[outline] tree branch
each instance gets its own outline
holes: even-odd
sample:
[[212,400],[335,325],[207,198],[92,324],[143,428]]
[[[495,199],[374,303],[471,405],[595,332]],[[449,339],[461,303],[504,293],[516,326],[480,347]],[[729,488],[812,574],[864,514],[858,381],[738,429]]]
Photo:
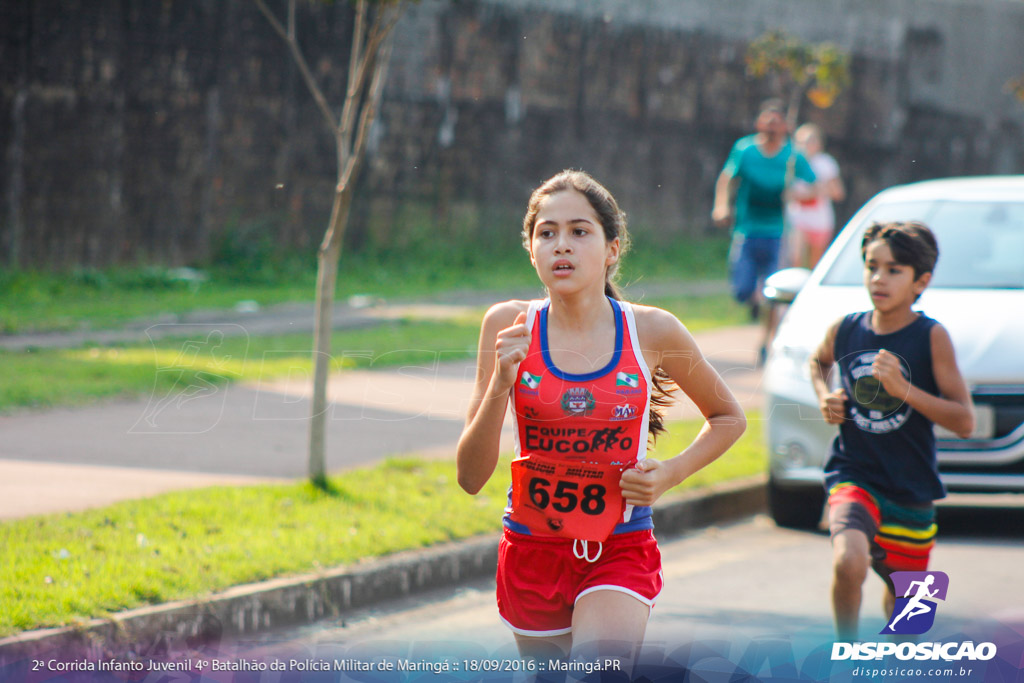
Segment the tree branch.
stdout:
[[[373,79],[368,93],[366,102],[360,113],[359,124],[353,146],[352,153],[339,179],[336,192],[350,191],[350,185],[353,181],[365,159],[364,153],[370,130],[375,119],[378,106],[382,98],[383,89],[389,64],[393,41],[389,39],[383,45],[375,56],[375,67],[373,73]],[[335,234],[331,234],[324,244],[328,244],[335,239],[340,238]]]
[[[393,41],[388,39],[381,48],[376,61],[374,75],[367,98],[367,101],[361,113],[359,125],[353,145],[354,151],[353,158],[362,162],[370,129],[376,117],[376,113],[382,98],[383,86],[385,82],[389,64]],[[350,181],[357,169],[353,168],[348,171],[346,182]]]
[[[367,76],[372,70],[372,60],[377,58],[379,46],[391,33],[401,14],[401,3],[399,3],[385,22],[385,9],[378,9],[373,23],[368,32],[369,37],[365,48],[358,61],[354,60],[349,65],[358,64],[358,69],[355,74],[350,73],[349,88],[349,93],[356,96],[353,102],[357,104],[361,100],[358,95],[363,89]],[[342,129],[351,132],[353,128],[353,122],[358,108],[354,106],[343,113]]]
[[336,135],[342,143],[339,147],[337,175],[340,180],[349,159],[351,150],[350,133],[352,129],[352,122],[359,105],[361,88],[357,86],[357,78],[366,57],[363,50],[363,46],[366,18],[368,7],[366,0],[359,0],[356,6],[355,24],[353,29],[349,63],[349,72],[346,87],[346,95]]
[[319,86],[316,82],[294,36],[294,0],[290,0],[289,9],[289,25],[287,30],[268,7],[263,0],[253,0],[273,28],[287,44],[309,90],[326,121],[332,133],[337,136],[338,123]]

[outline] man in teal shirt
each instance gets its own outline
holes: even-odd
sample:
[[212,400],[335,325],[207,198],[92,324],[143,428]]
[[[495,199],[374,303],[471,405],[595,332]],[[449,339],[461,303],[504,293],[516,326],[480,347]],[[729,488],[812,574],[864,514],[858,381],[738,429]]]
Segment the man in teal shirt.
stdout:
[[[784,194],[796,177],[813,187],[815,176],[807,160],[794,150],[788,135],[788,128],[781,102],[773,99],[762,103],[755,125],[756,133],[742,138],[735,143],[716,184],[712,218],[719,227],[733,226],[733,239],[730,254],[730,278],[733,295],[739,303],[750,304],[752,312],[757,315],[760,298],[757,284],[777,269],[780,246],[784,227]],[[770,315],[765,317],[765,333],[758,360],[763,363],[774,322]],[[732,205],[732,196],[735,191],[735,212]]]

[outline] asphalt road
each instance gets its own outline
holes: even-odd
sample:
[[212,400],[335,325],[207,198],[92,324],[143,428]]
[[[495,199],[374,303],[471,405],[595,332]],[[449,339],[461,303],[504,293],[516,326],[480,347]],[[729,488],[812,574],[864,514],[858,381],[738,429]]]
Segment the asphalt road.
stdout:
[[[659,663],[685,645],[689,654],[704,647],[732,664],[757,647],[775,648],[780,658],[764,666],[804,665],[831,648],[833,638],[829,605],[830,555],[828,535],[780,529],[762,515],[744,522],[662,541],[666,586],[650,620],[642,660]],[[368,660],[382,657],[430,661],[514,657],[515,647],[509,631],[499,622],[494,603],[494,580],[481,580],[451,591],[440,591],[348,616],[344,622],[325,622],[314,627],[278,634],[261,643],[250,643],[240,651],[258,652],[263,659],[297,655]],[[921,640],[964,640],[1004,642],[1017,631],[1016,654],[1024,628],[1024,582],[1020,582],[1020,563],[1024,555],[1024,503],[1009,500],[1010,508],[944,506],[940,511],[940,534],[931,569],[947,572],[950,582],[946,601],[938,604],[935,625]],[[885,640],[875,636],[883,627],[881,580],[872,575],[865,586],[861,636],[863,640]],[[962,681],[987,680],[981,675],[953,678]]]

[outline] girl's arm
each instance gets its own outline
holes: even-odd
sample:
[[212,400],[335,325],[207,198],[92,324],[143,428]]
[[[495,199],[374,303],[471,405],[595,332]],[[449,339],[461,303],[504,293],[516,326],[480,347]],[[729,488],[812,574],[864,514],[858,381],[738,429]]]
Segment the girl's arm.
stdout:
[[722,455],[744,433],[746,420],[742,409],[723,380],[705,359],[692,336],[675,316],[661,309],[635,305],[639,339],[644,349],[653,352],[660,366],[695,404],[707,421],[692,443],[679,455],[661,462],[651,459],[642,460],[636,468],[625,471],[620,482],[626,502],[636,505],[651,505],[665,492]]
[[826,181],[825,188],[826,196],[834,202],[840,202],[844,200],[846,195],[846,192],[844,184],[840,176],[836,174],[836,176]]
[[509,397],[519,363],[525,358],[529,347],[530,337],[525,324],[528,302],[510,301],[493,306],[485,315],[481,328],[478,351],[476,379],[465,426],[457,447],[457,479],[460,486],[470,494],[477,494],[493,473],[498,461],[501,429]]
[[881,382],[888,393],[897,398],[902,398],[912,407],[933,422],[955,433],[962,438],[968,438],[974,430],[975,424],[973,405],[969,391],[956,363],[955,352],[948,331],[939,323],[932,327],[930,334],[933,373],[939,390],[938,397],[910,383],[901,373],[899,360],[895,355],[884,350],[880,351],[873,365],[873,374]]

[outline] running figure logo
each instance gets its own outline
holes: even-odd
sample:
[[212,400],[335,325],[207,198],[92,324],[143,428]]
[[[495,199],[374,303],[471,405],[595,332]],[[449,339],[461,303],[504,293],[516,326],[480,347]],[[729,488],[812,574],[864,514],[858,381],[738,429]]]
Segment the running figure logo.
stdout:
[[896,598],[896,602],[888,623],[880,634],[920,635],[929,630],[934,623],[936,604],[935,600],[945,600],[949,582],[948,576],[944,572],[934,571],[904,571],[891,573]]

